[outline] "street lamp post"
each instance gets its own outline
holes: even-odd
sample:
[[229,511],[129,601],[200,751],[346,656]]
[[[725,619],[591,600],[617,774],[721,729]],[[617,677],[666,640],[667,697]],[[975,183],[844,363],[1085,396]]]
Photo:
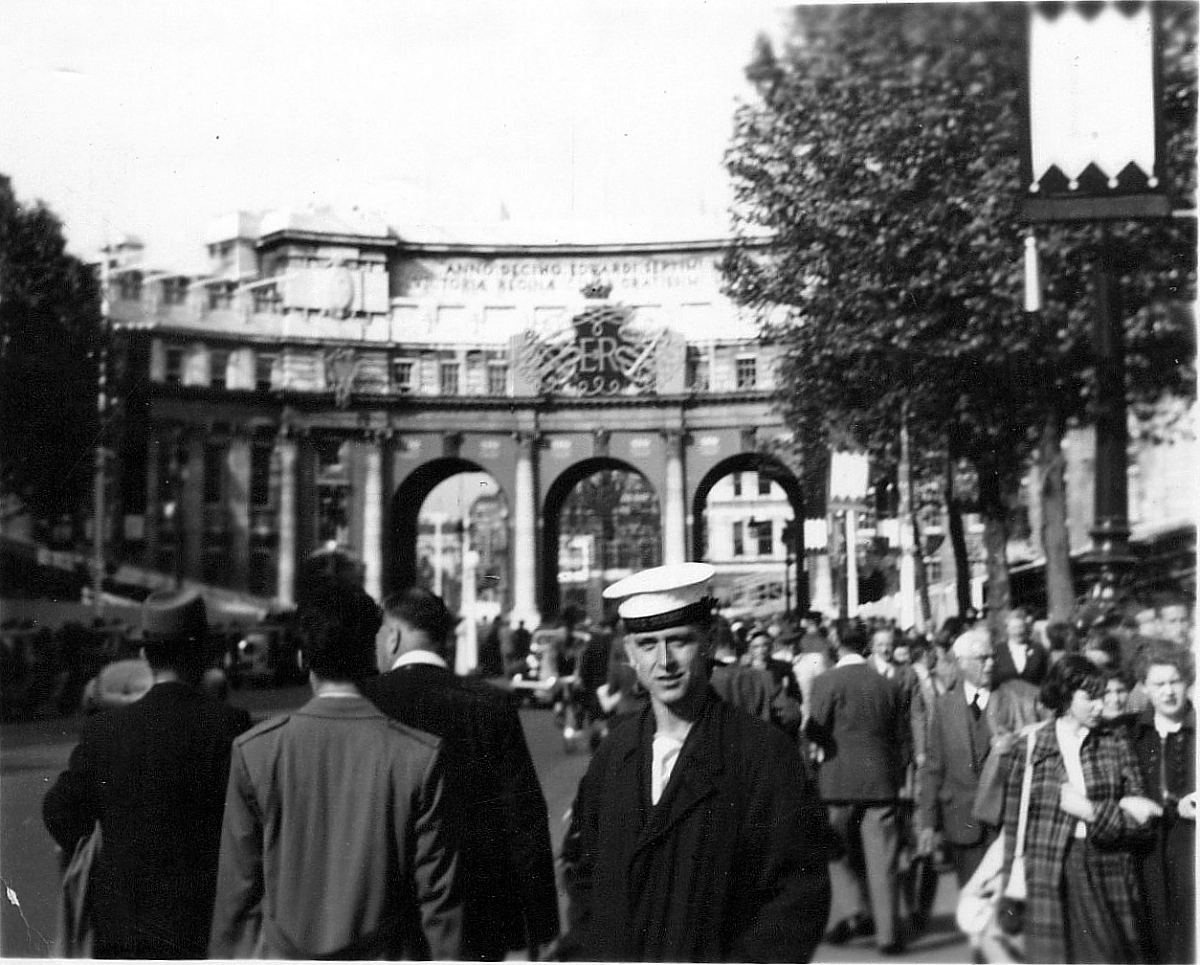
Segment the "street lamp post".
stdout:
[[[1096,443],[1093,545],[1082,561],[1092,570],[1094,596],[1112,600],[1124,574],[1134,561],[1129,546],[1124,336],[1120,297],[1120,271],[1106,223],[1169,217],[1172,208],[1163,183],[1159,116],[1156,12],[1152,4],[1103,3],[1029,5],[1029,73],[1025,149],[1022,156],[1023,216],[1032,224],[1052,222],[1094,223],[1099,231],[1094,273],[1093,347],[1096,355]],[[1037,291],[1026,293],[1026,311],[1037,311]]]

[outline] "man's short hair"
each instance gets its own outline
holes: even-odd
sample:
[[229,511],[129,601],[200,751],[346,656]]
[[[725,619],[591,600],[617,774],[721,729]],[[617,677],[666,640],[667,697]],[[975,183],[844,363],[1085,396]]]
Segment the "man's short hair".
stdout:
[[1186,684],[1191,684],[1195,679],[1195,666],[1193,656],[1190,649],[1167,640],[1153,639],[1138,655],[1135,668],[1138,681],[1144,682],[1151,665],[1169,665],[1175,667]]
[[449,612],[442,598],[425,587],[411,587],[391,594],[384,600],[384,611],[390,618],[404,622],[413,628],[428,634],[433,642],[440,646],[448,640],[458,622]]
[[870,640],[866,627],[861,622],[855,622],[847,623],[838,633],[838,646],[854,654],[861,656],[866,653]]
[[370,676],[375,670],[374,644],[381,621],[380,609],[362,588],[344,581],[331,579],[313,582],[297,615],[302,651],[308,668],[319,676],[329,679],[357,681]]

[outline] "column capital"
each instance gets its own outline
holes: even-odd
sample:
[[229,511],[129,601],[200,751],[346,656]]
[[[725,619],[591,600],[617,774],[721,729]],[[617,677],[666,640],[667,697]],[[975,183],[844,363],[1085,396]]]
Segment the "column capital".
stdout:
[[680,428],[664,428],[659,431],[661,436],[667,444],[682,446],[690,445],[692,441],[691,433],[684,429]]
[[539,431],[523,431],[515,431],[511,433],[512,438],[518,446],[527,447],[531,455],[534,450],[543,446],[546,440],[544,434]]

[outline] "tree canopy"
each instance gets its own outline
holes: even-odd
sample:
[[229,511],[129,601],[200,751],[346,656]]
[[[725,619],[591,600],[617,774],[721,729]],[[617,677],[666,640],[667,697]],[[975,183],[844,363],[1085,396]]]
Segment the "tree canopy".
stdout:
[[[843,421],[875,455],[894,458],[900,412],[907,411],[916,452],[935,449],[971,459],[980,474],[981,511],[1002,518],[1005,492],[1013,489],[1049,413],[1062,423],[1088,419],[1096,385],[1090,320],[1099,229],[1093,226],[1037,227],[1045,291],[1041,312],[1022,311],[1024,227],[1018,214],[1025,8],[1010,4],[890,4],[798,8],[789,41],[779,55],[761,42],[749,71],[761,97],[739,108],[726,162],[735,190],[734,231],[749,241],[772,236],[774,246],[738,245],[725,262],[727,289],[734,300],[760,310],[765,332],[784,344],[785,407],[808,445],[826,440],[830,422]],[[1116,224],[1108,229],[1122,277],[1129,359],[1127,385],[1132,400],[1152,402],[1166,390],[1189,394],[1194,380],[1193,320],[1177,303],[1192,299],[1195,285],[1195,220]],[[1195,192],[1195,6],[1163,3],[1164,37],[1163,93],[1169,182],[1182,197]]]
[[65,515],[77,521],[85,506],[93,469],[92,453],[97,441],[97,359],[101,333],[100,296],[94,272],[67,251],[60,221],[43,203],[25,204],[17,200],[9,178],[0,175],[0,427],[0,491],[21,510],[42,521],[53,521]]

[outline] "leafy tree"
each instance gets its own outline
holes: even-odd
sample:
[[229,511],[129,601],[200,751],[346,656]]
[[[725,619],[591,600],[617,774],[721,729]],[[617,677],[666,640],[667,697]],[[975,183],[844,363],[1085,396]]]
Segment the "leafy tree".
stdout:
[[[727,289],[733,298],[762,312],[764,333],[784,344],[785,407],[809,450],[826,441],[830,420],[851,421],[854,434],[876,457],[895,465],[900,412],[907,411],[914,452],[939,452],[952,465],[967,458],[977,471],[977,510],[984,516],[991,600],[997,616],[1007,605],[1006,523],[1025,462],[1043,439],[1046,459],[1058,452],[1064,426],[1089,417],[1095,382],[1090,320],[1099,229],[1087,225],[1039,228],[1047,290],[1042,312],[1021,311],[1023,233],[1018,210],[1024,9],[1018,4],[801,7],[781,58],[762,40],[747,74],[760,85],[761,100],[738,108],[727,164],[735,189],[734,230],[749,242],[772,235],[774,246],[737,245],[725,262]],[[1129,389],[1133,400],[1152,400],[1165,391],[1191,390],[1191,321],[1164,306],[1163,298],[1190,298],[1195,283],[1194,221],[1116,225],[1109,229],[1128,313]],[[1195,92],[1194,7],[1169,4],[1164,92],[1172,111],[1168,136],[1172,184],[1193,191]],[[1061,575],[1068,566],[1063,516],[1061,557],[1048,569]]]
[[61,223],[43,203],[25,204],[17,200],[9,178],[0,175],[0,454],[0,490],[11,513],[27,513],[40,522],[53,522],[65,515],[77,523],[92,481],[93,453],[97,438],[97,358],[102,328],[98,282],[90,268],[66,252]]

